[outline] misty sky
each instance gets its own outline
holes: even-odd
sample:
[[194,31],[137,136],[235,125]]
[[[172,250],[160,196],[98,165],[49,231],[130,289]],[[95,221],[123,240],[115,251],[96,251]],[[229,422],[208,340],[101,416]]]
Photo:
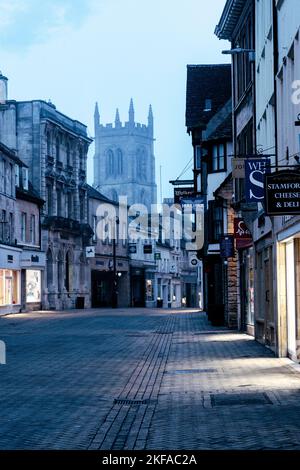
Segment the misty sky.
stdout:
[[[50,99],[60,111],[87,124],[90,136],[94,136],[93,117],[95,100],[99,102],[102,123],[113,122],[117,106],[123,123],[128,119],[128,110],[130,98],[134,100],[136,121],[146,123],[149,104],[153,107],[156,142],[155,149],[158,187],[159,168],[162,164],[163,196],[173,195],[167,180],[176,178],[192,156],[191,142],[185,128],[186,64],[221,63],[228,61],[228,56],[221,55],[221,50],[230,47],[228,43],[218,40],[213,34],[226,0],[5,0],[0,0],[0,69],[9,79],[9,98],[18,100],[37,99]],[[88,179],[92,184],[92,164],[93,146],[91,146],[88,165]],[[183,177],[191,177],[192,173],[188,172]]]

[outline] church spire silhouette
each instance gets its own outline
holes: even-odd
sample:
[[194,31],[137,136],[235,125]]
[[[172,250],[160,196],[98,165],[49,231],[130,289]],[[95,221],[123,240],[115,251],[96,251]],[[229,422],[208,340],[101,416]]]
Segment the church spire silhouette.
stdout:
[[120,117],[118,108],[116,109],[115,122],[115,127],[120,127],[121,125]]
[[134,122],[134,110],[133,101],[132,97],[130,101],[129,112],[129,122],[133,124]]

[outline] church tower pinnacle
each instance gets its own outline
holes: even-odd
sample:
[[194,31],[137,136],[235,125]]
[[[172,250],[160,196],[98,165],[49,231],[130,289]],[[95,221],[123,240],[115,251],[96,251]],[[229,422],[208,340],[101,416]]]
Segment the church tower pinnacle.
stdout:
[[105,124],[100,123],[99,110],[97,104],[95,110],[95,144],[94,167],[94,186],[100,188],[103,195],[113,200],[117,200],[118,196],[126,196],[128,205],[139,203],[144,204],[150,212],[151,204],[156,204],[157,200],[157,191],[155,173],[155,163],[153,129],[153,115],[151,105],[149,108],[148,118],[145,123],[140,123],[135,121],[135,112],[132,98],[129,107],[129,117],[124,124],[121,122],[118,107],[115,112],[114,122]]
[[148,120],[148,126],[150,134],[154,135],[153,134],[153,115],[151,103],[149,107]]
[[95,105],[94,116],[94,120],[95,130],[98,129],[98,128],[100,124],[100,115],[97,101]]
[[134,118],[135,120],[134,113],[133,99],[131,98],[130,102],[129,111],[129,122],[132,124],[134,124]]
[[115,125],[116,129],[117,127],[121,127],[121,124],[119,112],[118,108],[116,110],[115,121]]

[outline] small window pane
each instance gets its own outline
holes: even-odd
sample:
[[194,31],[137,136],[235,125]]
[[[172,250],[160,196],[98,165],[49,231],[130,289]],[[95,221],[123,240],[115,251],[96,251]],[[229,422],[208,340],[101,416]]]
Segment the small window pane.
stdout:
[[196,169],[201,169],[201,148],[200,146],[196,146]]

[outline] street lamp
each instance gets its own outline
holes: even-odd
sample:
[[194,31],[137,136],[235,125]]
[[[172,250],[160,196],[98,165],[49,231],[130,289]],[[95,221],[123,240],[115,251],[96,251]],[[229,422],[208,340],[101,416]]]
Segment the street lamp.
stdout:
[[254,49],[242,48],[238,46],[237,47],[229,50],[224,50],[223,49],[222,54],[227,55],[232,55],[245,54],[243,53],[249,54],[249,60],[252,62],[256,61],[255,60],[255,51]]

